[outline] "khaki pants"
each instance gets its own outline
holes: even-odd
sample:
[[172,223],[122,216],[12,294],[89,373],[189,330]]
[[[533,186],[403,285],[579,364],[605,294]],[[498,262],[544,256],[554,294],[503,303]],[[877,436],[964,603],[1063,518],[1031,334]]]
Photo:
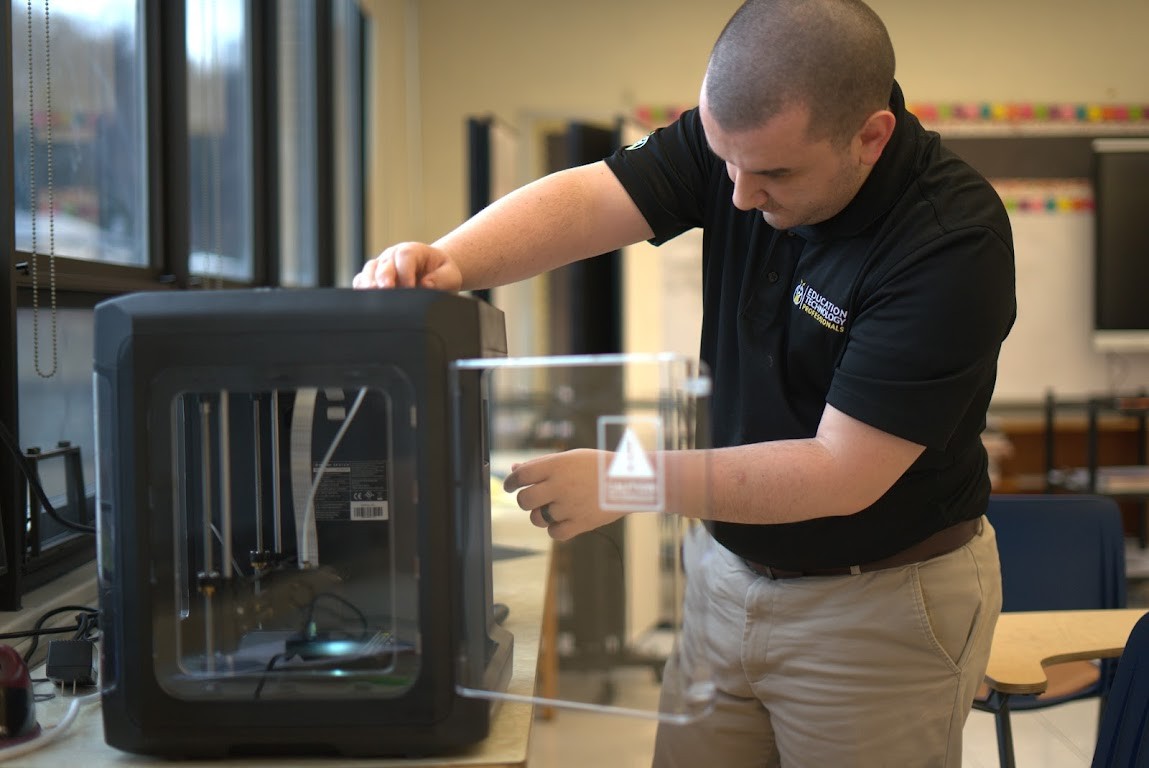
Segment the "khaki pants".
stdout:
[[981,533],[953,552],[917,564],[857,575],[771,580],[752,573],[739,558],[713,541],[700,525],[688,540],[685,553],[687,588],[684,629],[664,675],[662,698],[668,704],[681,696],[682,672],[708,666],[718,690],[714,712],[688,725],[659,725],[653,764],[658,768],[739,768],[960,767],[963,727],[987,664],[993,630],[1001,605],[1000,567],[993,528],[985,520]]

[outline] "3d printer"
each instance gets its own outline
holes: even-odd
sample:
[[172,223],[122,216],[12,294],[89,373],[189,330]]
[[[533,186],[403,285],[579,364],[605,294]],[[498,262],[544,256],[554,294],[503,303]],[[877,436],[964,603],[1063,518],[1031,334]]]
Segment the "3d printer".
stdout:
[[248,290],[136,294],[107,301],[96,308],[95,392],[97,397],[99,561],[104,726],[107,743],[128,752],[173,756],[282,753],[415,754],[439,752],[477,741],[487,734],[492,704],[456,695],[460,687],[497,691],[510,674],[511,638],[492,618],[490,494],[484,394],[478,373],[452,368],[453,361],[506,355],[503,314],[477,299],[433,291]]

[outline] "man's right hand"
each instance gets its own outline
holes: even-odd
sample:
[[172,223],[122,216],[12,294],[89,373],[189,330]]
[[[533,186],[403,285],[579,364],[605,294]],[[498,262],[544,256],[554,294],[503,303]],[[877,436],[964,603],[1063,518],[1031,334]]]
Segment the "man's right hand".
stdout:
[[462,275],[458,267],[446,252],[433,246],[416,242],[404,242],[389,247],[378,256],[368,261],[360,272],[353,280],[353,287],[357,289],[415,287],[430,288],[447,291],[458,291],[462,289]]

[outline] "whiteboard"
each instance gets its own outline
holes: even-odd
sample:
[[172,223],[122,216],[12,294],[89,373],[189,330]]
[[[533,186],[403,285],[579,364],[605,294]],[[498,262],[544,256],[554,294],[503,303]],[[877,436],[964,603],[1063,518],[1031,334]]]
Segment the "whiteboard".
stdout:
[[[1149,385],[1149,353],[1100,353],[1093,348],[1093,212],[1088,209],[1068,210],[1042,208],[1010,211],[1016,255],[1018,318],[1001,350],[995,402],[1033,402],[1041,399],[1050,388],[1060,397],[1081,397],[1109,392],[1129,392]],[[1058,200],[1089,199],[1089,184],[1084,180],[1076,182],[1032,182],[1023,186],[998,184],[998,189],[1008,200],[1049,200],[1055,207]]]

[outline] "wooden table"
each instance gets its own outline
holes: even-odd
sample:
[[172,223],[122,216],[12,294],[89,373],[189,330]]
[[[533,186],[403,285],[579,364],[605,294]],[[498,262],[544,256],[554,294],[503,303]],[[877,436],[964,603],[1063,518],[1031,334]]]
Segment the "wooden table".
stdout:
[[[349,759],[313,757],[294,759],[233,759],[177,762],[128,754],[110,747],[104,742],[102,718],[98,702],[85,705],[74,724],[57,742],[17,759],[11,764],[26,768],[59,768],[66,765],[87,768],[126,768],[130,766],[158,766],[184,768],[230,768],[234,766],[317,768],[410,768],[414,766],[512,768],[526,766],[534,706],[525,703],[503,702],[498,706],[488,738],[463,753],[445,757],[410,759]],[[532,527],[522,512],[514,515],[494,515],[494,540],[534,551],[530,554],[494,562],[495,600],[512,606],[505,625],[514,635],[513,670],[507,693],[528,697],[534,695],[539,644],[550,561],[550,541],[545,532]],[[59,697],[37,706],[40,723],[46,727],[59,721],[68,706],[68,699]],[[41,684],[36,691],[50,690]]]
[[1011,612],[1002,613],[996,625],[986,675],[986,682],[1003,713],[1001,722],[1003,749],[1000,755],[1002,768],[1012,768],[1014,764],[1009,716],[1008,697],[1012,695],[1039,694],[1046,690],[1048,682],[1043,666],[1070,661],[1120,657],[1134,624],[1148,611],[1141,609]]

